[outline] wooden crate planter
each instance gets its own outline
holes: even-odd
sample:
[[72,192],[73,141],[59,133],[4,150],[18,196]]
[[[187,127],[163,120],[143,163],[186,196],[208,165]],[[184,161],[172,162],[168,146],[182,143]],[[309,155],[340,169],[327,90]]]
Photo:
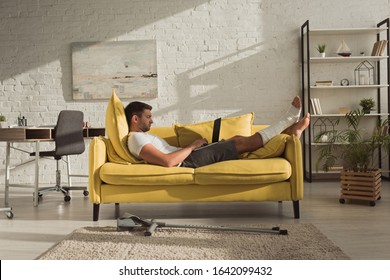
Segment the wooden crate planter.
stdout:
[[376,202],[375,201],[381,198],[380,194],[381,188],[381,171],[378,169],[373,169],[366,172],[357,172],[350,170],[341,170],[341,190],[340,203],[345,203],[345,199],[351,199],[369,201],[369,206],[375,206]]

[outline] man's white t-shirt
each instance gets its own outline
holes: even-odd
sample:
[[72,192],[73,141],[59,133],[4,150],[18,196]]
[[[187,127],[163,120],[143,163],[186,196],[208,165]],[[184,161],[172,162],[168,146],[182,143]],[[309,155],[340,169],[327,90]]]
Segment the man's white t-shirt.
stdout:
[[155,135],[150,134],[143,132],[130,132],[128,138],[128,146],[130,153],[139,159],[143,159],[140,156],[140,152],[145,145],[148,144],[152,144],[155,148],[164,153],[167,154],[180,150],[181,148],[169,145],[165,140]]

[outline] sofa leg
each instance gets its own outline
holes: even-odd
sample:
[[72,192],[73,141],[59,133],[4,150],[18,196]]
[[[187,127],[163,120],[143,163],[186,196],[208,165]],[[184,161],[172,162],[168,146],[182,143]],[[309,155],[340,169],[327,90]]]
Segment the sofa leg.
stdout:
[[100,204],[93,204],[93,221],[98,221],[99,217]]
[[120,214],[120,204],[119,203],[115,203],[115,219],[118,219]]
[[299,219],[300,217],[299,201],[298,199],[297,201],[293,201],[293,205],[294,217],[295,219]]

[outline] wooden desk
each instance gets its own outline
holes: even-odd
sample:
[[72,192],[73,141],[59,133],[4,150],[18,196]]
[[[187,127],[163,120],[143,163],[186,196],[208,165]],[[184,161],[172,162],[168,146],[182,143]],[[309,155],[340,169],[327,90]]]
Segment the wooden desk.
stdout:
[[[16,127],[14,128],[0,128],[0,141],[19,142],[24,142],[40,140],[41,141],[54,141],[53,135],[54,127]],[[91,138],[97,136],[105,136],[105,128],[84,128],[83,133],[84,137]]]
[[[4,199],[6,208],[10,210],[9,203],[9,186],[24,187],[34,187],[34,206],[38,206],[39,180],[39,148],[40,142],[50,141],[54,141],[53,135],[54,127],[15,127],[13,128],[0,128],[0,142],[6,142],[6,151],[5,174],[5,194]],[[10,184],[10,173],[11,169],[10,162],[10,154],[11,148],[16,149],[11,145],[15,142],[31,142],[35,143],[35,148],[34,150],[36,154],[35,159],[24,162],[14,167],[30,162],[35,161],[35,180],[33,185],[24,185]],[[84,128],[84,138],[90,138],[105,135],[105,128]],[[24,152],[18,148],[17,150]]]

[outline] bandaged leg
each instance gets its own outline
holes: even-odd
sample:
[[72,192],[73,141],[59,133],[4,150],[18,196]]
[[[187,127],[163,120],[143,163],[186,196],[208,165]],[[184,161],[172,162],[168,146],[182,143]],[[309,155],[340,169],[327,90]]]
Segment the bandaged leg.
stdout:
[[262,138],[264,146],[270,139],[271,139],[295,123],[299,120],[300,113],[301,111],[301,107],[298,108],[294,106],[291,106],[289,110],[275,123],[262,130],[258,131]]

